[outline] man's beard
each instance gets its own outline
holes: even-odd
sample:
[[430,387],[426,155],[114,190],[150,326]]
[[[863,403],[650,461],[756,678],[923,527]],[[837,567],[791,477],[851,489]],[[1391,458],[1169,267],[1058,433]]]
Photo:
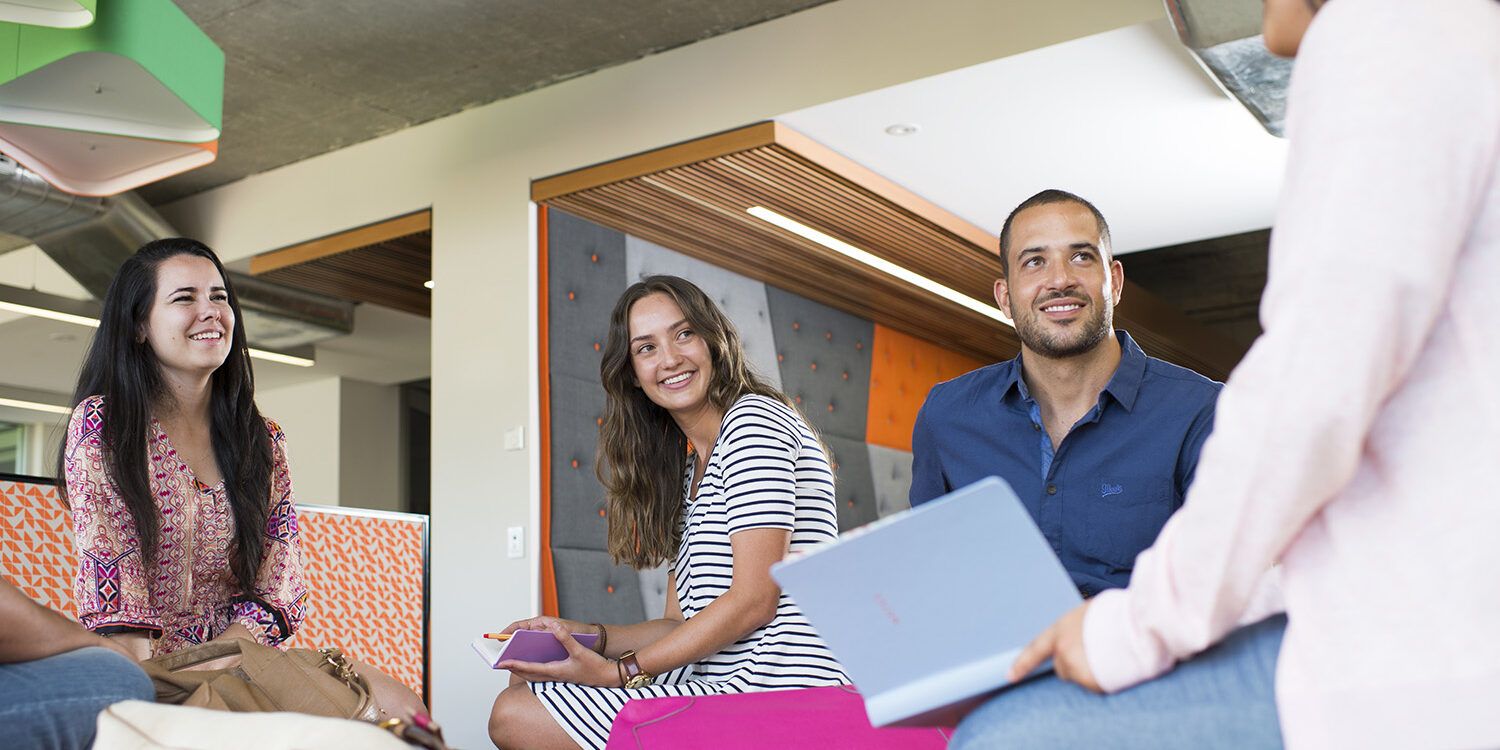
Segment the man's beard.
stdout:
[[1108,305],[1095,304],[1091,302],[1093,314],[1070,329],[1059,331],[1047,330],[1039,319],[1043,314],[1034,310],[1025,316],[1018,316],[1015,321],[1017,336],[1025,346],[1043,356],[1053,359],[1067,358],[1084,354],[1098,346],[1112,331],[1112,310]]

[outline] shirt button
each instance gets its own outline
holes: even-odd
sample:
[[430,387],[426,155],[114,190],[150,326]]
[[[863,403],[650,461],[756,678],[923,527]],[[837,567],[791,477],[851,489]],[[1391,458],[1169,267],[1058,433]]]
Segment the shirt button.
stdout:
[[1055,495],[1057,492],[1057,488],[1055,484],[1049,484],[1046,489],[1047,495]]
[[1034,423],[1033,424],[1034,431],[1036,431],[1040,432],[1042,428],[1040,424]]

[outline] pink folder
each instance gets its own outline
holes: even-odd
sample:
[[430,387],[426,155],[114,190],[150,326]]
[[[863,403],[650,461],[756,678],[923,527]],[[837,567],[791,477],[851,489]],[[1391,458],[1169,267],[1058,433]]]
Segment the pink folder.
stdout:
[[720,750],[759,750],[769,748],[859,748],[863,750],[941,750],[946,747],[951,730],[943,728],[873,728],[869,722],[861,696],[852,686],[833,686],[736,694],[639,699],[628,702],[616,718],[605,750],[686,750],[710,747]]

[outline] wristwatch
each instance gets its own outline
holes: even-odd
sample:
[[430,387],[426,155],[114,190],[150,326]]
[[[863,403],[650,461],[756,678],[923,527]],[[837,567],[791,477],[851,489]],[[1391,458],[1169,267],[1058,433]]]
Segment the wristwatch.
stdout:
[[617,662],[617,668],[620,673],[622,686],[626,688],[640,688],[653,684],[655,676],[643,670],[638,663],[635,650],[629,650],[621,654]]

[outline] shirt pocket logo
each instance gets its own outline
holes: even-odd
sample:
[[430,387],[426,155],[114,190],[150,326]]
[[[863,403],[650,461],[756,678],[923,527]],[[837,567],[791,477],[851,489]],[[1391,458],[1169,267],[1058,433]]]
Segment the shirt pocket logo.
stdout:
[[1123,484],[1100,483],[1100,498],[1123,494],[1124,490]]

